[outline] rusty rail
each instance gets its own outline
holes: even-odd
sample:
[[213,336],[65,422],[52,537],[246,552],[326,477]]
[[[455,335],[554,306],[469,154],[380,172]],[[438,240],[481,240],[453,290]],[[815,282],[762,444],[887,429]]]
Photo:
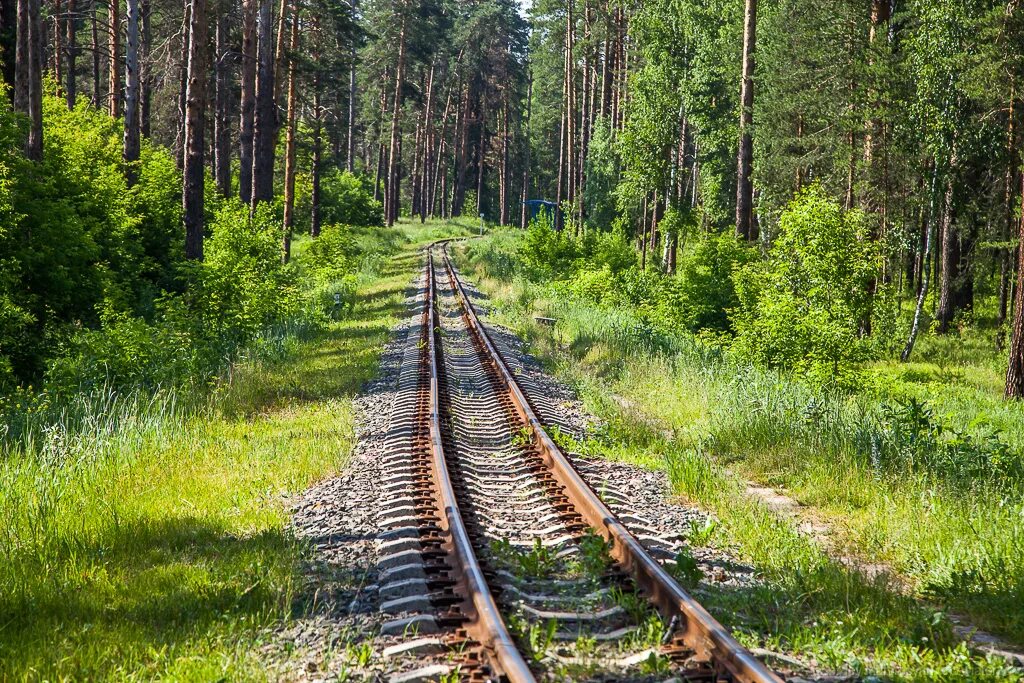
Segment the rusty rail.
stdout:
[[441,363],[440,346],[437,342],[439,323],[437,314],[435,276],[432,256],[428,252],[427,303],[425,314],[428,360],[430,375],[430,399],[429,403],[432,474],[438,493],[443,514],[439,516],[442,531],[447,537],[445,547],[458,563],[458,583],[468,599],[464,609],[468,618],[466,630],[493,658],[492,665],[511,683],[534,683],[535,679],[509,633],[483,574],[461,515],[449,472],[443,446],[441,423],[439,367]]
[[676,581],[643,547],[583,479],[547,433],[477,315],[472,302],[466,294],[446,254],[443,264],[463,306],[463,315],[487,352],[489,359],[507,390],[517,411],[529,426],[543,459],[565,491],[570,501],[587,523],[612,543],[611,555],[631,576],[667,620],[675,619],[680,628],[679,638],[701,658],[710,662],[720,673],[739,683],[783,683],[780,678],[747,650],[691,596]]

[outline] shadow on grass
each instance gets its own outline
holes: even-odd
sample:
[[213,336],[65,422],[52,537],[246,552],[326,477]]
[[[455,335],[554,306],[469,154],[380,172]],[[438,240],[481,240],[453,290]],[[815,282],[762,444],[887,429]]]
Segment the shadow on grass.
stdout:
[[2,591],[0,601],[0,680],[113,678],[128,672],[146,671],[155,676],[184,656],[194,664],[206,656],[218,658],[217,650],[234,650],[240,627],[249,630],[267,626],[290,615],[298,586],[293,585],[304,547],[279,528],[244,537],[230,534],[217,521],[188,517],[146,519],[108,526],[85,542],[61,544],[44,554],[9,555],[7,575],[19,584]]

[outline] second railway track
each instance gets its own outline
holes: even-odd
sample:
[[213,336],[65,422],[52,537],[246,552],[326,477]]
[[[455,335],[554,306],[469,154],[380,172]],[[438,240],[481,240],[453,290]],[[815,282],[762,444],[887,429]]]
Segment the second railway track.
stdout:
[[[466,295],[442,244],[429,250],[418,327],[411,334],[399,380],[399,393],[386,445],[384,491],[388,499],[380,514],[383,531],[380,591],[383,609],[395,617],[383,628],[404,641],[395,651],[440,651],[444,660],[405,675],[410,681],[446,676],[467,680],[657,681],[672,678],[695,681],[778,682],[780,678],[736,642],[672,577],[584,480],[551,439]],[[601,491],[612,504],[622,493]]]

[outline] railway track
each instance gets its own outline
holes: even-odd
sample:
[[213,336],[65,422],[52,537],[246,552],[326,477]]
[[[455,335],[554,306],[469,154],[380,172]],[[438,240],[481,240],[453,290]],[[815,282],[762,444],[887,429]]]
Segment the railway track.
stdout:
[[407,343],[384,461],[380,579],[381,609],[394,617],[381,630],[399,640],[385,655],[422,656],[427,665],[393,676],[392,681],[452,679],[520,683],[538,680],[631,681],[680,680],[754,683],[777,682],[781,679],[742,647],[672,578],[672,561],[660,562],[651,553],[670,555],[653,536],[640,543],[611,508],[621,509],[629,494],[612,488],[597,495],[551,438],[478,316],[446,253],[445,242],[428,250],[418,322]]

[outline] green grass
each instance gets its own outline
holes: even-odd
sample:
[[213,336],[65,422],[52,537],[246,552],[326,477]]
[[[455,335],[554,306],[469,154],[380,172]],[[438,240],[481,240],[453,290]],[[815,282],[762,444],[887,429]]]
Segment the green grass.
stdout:
[[288,533],[285,499],[345,466],[354,442],[352,397],[374,373],[389,330],[404,313],[404,293],[419,261],[411,241],[393,258],[383,259],[361,275],[360,299],[353,314],[308,341],[293,341],[281,361],[241,363],[214,389],[207,408],[184,410],[174,397],[96,398],[80,428],[52,425],[26,445],[9,447],[0,461],[0,680],[231,680],[268,678],[257,657],[262,631],[293,616],[300,586],[300,564],[307,548]]
[[[961,481],[922,472],[881,470],[871,465],[869,442],[879,431],[879,404],[912,396],[929,401],[943,422],[976,436],[1002,428],[1002,439],[1019,455],[1024,438],[1021,406],[1001,401],[1000,363],[971,332],[959,351],[955,340],[923,336],[911,367],[879,362],[868,369],[875,380],[858,396],[823,396],[783,375],[748,368],[682,334],[654,339],[629,311],[599,308],[513,276],[501,250],[478,249],[491,258],[461,262],[496,305],[495,319],[517,331],[552,371],[570,383],[605,425],[583,445],[593,454],[668,471],[677,493],[712,512],[721,522],[703,540],[729,547],[757,568],[764,585],[751,590],[702,592],[701,599],[748,643],[793,651],[825,668],[908,681],[1020,680],[1000,662],[969,654],[954,638],[946,613],[953,610],[1021,645],[1024,641],[1024,489],[1019,482]],[[745,479],[783,488],[835,529],[836,542],[830,553],[743,492]],[[833,553],[890,563],[914,593],[909,596],[889,579],[869,579],[832,559]],[[554,329],[534,323],[536,315],[559,319]],[[501,234],[495,240],[508,246],[515,239]]]

